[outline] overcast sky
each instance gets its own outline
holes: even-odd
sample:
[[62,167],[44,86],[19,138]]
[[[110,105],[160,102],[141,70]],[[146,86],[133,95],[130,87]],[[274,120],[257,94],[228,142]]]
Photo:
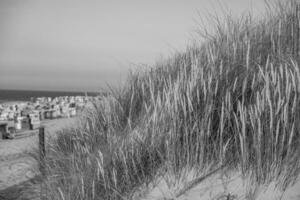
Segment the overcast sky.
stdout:
[[196,22],[199,18],[198,14],[205,16],[209,13],[215,13],[220,14],[221,10],[218,2],[222,2],[223,8],[230,10],[236,15],[251,10],[256,14],[263,12],[263,0],[230,0],[226,1],[208,0],[135,0],[104,1],[100,0],[95,1],[87,0],[51,0],[47,1],[37,0],[0,0],[0,89],[58,90],[87,91],[96,91],[106,86],[106,84],[117,85],[121,83],[129,69],[135,64],[141,63],[150,65],[163,56],[167,56],[176,50],[182,51],[194,36],[194,31],[197,27]]

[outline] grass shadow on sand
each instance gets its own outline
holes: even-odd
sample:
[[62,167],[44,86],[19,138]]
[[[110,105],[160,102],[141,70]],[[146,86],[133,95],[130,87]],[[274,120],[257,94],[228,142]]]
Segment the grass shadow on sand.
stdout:
[[21,183],[10,187],[0,191],[0,199],[3,200],[31,200],[40,199],[40,191],[42,180],[40,175],[38,175],[33,178],[29,180],[25,181]]

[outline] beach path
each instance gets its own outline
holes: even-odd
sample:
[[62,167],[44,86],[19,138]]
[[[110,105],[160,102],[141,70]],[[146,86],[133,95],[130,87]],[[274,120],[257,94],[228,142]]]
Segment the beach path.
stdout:
[[[38,149],[38,134],[34,134],[34,135],[22,138],[15,139],[11,140],[0,140],[0,191],[28,180],[32,178],[37,175],[38,171],[38,164],[34,158],[27,154]],[[65,118],[63,119],[59,119],[43,121],[42,123],[45,127],[45,132],[47,136],[53,135],[58,131],[64,128],[72,126],[75,124],[76,118]]]

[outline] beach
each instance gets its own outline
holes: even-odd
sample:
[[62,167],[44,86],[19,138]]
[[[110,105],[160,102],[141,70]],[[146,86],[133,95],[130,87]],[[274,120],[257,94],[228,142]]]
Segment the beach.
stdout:
[[[38,151],[38,133],[30,136],[11,140],[0,140],[0,191],[19,184],[35,177],[38,173],[38,163],[30,154]],[[45,133],[47,138],[54,136],[56,132],[64,128],[70,127],[75,125],[77,118],[60,118],[62,119],[47,120],[43,121],[41,125],[45,127]]]

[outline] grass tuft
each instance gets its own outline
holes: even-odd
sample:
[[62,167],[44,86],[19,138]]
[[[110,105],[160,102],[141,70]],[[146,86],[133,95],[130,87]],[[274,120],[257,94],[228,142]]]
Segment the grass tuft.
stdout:
[[213,34],[206,34],[207,40],[200,45],[195,44],[187,48],[185,52],[179,53],[147,70],[135,71],[128,77],[128,81],[121,90],[115,91],[100,101],[93,103],[93,108],[87,110],[78,127],[65,131],[58,136],[57,140],[50,145],[46,160],[47,176],[45,183],[48,193],[47,199],[75,200],[80,199],[131,199],[141,186],[149,187],[160,177],[170,174],[174,175],[174,184],[181,179],[188,170],[194,170],[198,173],[222,166],[242,171],[242,175],[250,175],[257,184],[264,184],[276,180],[280,181],[281,187],[285,188],[294,183],[299,175],[300,167],[299,135],[300,131],[300,74],[299,70],[300,52],[300,4],[291,0],[284,3],[269,6],[265,19],[255,22],[249,14],[236,21],[228,17],[225,23],[218,23]]

